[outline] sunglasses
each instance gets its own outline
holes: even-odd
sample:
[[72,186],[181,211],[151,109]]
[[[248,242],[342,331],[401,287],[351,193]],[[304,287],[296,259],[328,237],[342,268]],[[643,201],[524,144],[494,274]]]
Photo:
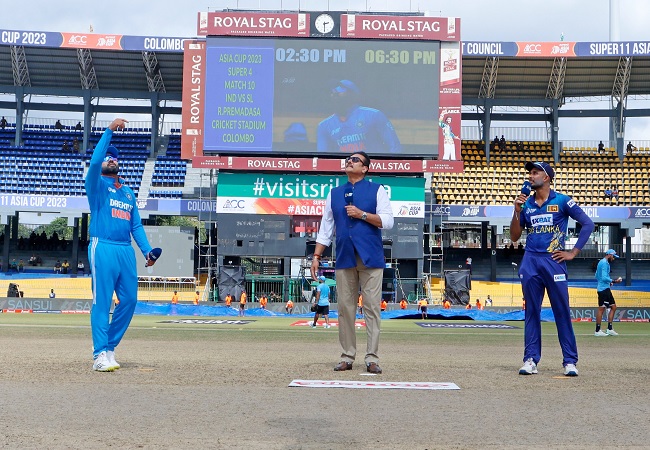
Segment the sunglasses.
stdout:
[[113,162],[118,162],[118,158],[113,156],[108,155],[104,158],[104,162],[115,161]]
[[366,165],[364,160],[362,158],[355,156],[350,156],[352,157],[347,157],[345,160],[346,164],[350,162],[355,163],[360,162],[364,165]]

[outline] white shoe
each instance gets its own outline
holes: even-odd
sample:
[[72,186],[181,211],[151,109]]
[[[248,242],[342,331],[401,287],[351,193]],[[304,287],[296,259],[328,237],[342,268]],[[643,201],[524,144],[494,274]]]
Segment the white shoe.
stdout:
[[331,328],[331,326],[326,324],[325,326],[324,324],[324,328],[329,329]]
[[521,375],[528,375],[537,374],[538,372],[537,367],[532,358],[528,358],[524,363],[524,365],[520,368],[519,373]]
[[606,332],[606,335],[611,336],[618,336],[619,334],[615,331],[613,329],[611,330],[608,329]]
[[314,322],[310,322],[309,325],[309,327],[314,328],[317,326],[312,323]]
[[115,352],[113,351],[107,351],[106,354],[109,364],[109,365],[115,369],[120,369],[120,364],[116,361],[115,356]]
[[608,333],[605,332],[601,330],[600,330],[596,332],[595,331],[594,336],[601,337],[608,336]]
[[106,372],[111,372],[116,369],[109,363],[106,352],[101,352],[94,361],[93,366],[93,371]]
[[566,364],[564,368],[565,368],[564,373],[565,376],[578,376],[578,371],[575,365],[576,364]]

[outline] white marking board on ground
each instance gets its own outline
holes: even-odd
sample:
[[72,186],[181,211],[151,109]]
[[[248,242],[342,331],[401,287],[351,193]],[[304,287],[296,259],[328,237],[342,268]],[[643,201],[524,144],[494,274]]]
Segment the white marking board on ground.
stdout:
[[445,382],[399,382],[361,381],[334,380],[293,380],[287,387],[331,388],[368,389],[403,389],[426,390],[457,390],[461,389],[455,383]]

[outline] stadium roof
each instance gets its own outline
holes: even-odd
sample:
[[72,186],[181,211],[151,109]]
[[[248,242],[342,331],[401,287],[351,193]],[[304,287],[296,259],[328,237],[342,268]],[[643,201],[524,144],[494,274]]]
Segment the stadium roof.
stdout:
[[[13,93],[22,84],[24,93],[57,96],[82,96],[84,82],[89,83],[83,70],[94,69],[96,83],[91,84],[92,96],[115,98],[150,99],[152,92],[158,92],[160,99],[181,100],[183,59],[182,42],[187,38],[169,37],[110,36],[118,42],[107,50],[97,45],[87,46],[70,44],[70,40],[81,37],[63,33],[43,32],[43,45],[16,46],[0,40],[0,92]],[[462,71],[463,89],[463,103],[473,104],[481,97],[492,98],[503,104],[513,101],[538,101],[547,99],[554,72],[558,73],[558,58],[545,51],[540,57],[528,56],[520,43],[504,42],[500,43],[463,43]],[[562,59],[564,66],[560,71],[563,83],[559,98],[561,105],[567,98],[612,97],[617,78],[621,75],[621,60],[627,58],[630,63],[627,81],[627,96],[650,96],[650,57],[645,51],[633,56],[632,52],[615,51],[593,56],[583,49],[593,48],[593,43],[571,42],[571,53]],[[491,75],[492,93],[485,96],[486,80]],[[95,37],[95,42],[110,35],[86,35],[84,39]],[[158,74],[162,84],[152,85],[151,77]],[[496,48],[500,51],[471,51],[477,48]],[[524,43],[546,46],[554,43]],[[625,43],[614,44],[622,47]],[[613,45],[603,43],[595,45]]]

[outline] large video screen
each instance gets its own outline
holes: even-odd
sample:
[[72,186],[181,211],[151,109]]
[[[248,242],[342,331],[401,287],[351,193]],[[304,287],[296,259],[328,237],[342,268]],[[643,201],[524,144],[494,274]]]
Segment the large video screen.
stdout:
[[207,39],[204,142],[204,153],[261,154],[285,153],[308,155],[341,155],[364,150],[371,155],[392,157],[411,156],[434,158],[438,156],[439,57],[440,45],[439,41],[392,41],[211,37]]

